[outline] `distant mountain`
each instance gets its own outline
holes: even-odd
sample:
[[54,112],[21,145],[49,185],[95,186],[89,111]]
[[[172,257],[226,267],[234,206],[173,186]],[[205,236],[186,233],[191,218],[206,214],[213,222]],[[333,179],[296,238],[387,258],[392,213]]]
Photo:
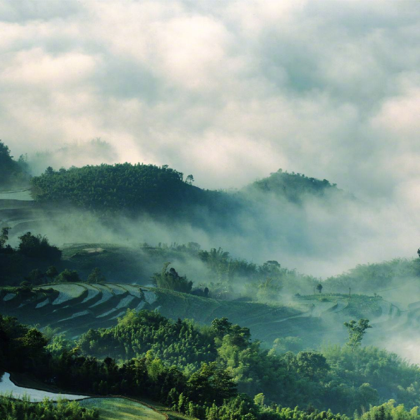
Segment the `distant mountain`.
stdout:
[[296,173],[289,173],[279,169],[276,173],[271,173],[269,177],[258,180],[241,190],[246,194],[251,194],[256,192],[260,192],[270,194],[280,199],[284,199],[293,203],[301,203],[305,198],[312,197],[324,198],[333,195],[343,195],[345,192],[337,188],[336,184],[331,184],[327,179],[321,180]]

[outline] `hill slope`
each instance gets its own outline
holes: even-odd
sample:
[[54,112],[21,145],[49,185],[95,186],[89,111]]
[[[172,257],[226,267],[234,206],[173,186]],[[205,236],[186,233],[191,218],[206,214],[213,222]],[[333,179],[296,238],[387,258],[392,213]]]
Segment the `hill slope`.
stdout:
[[334,295],[298,297],[288,305],[268,305],[260,303],[237,301],[223,301],[165,290],[126,284],[111,284],[63,283],[36,287],[31,292],[19,289],[5,288],[0,291],[0,313],[16,316],[20,322],[56,328],[70,337],[74,337],[84,333],[90,328],[104,328],[116,325],[117,319],[125,314],[128,308],[137,310],[146,309],[159,311],[163,316],[173,319],[192,319],[201,324],[208,325],[216,318],[226,317],[232,322],[250,328],[253,337],[271,343],[279,337],[301,337],[303,346],[309,347],[318,346],[326,339],[335,342],[346,340],[343,322],[353,318],[369,318],[375,327],[369,338],[373,341],[387,330],[399,324],[400,330],[414,328],[420,321],[420,307],[414,307],[408,312],[402,312],[395,306],[378,297]]

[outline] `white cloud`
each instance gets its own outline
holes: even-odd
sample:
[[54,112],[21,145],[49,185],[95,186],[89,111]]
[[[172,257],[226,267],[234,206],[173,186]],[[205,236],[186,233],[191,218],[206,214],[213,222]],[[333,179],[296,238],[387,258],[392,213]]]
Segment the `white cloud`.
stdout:
[[[408,152],[418,154],[415,136],[418,126],[416,115],[420,86],[418,73],[420,33],[417,25],[420,9],[416,2],[328,2],[253,0],[221,2],[96,1],[62,2],[50,0],[41,2],[0,2],[2,13],[0,49],[3,58],[0,68],[1,109],[0,126],[3,138],[20,154],[32,143],[34,147],[100,136],[116,145],[122,144],[121,157],[192,168],[206,186],[223,187],[220,174],[226,169],[233,186],[267,174],[267,167],[286,165],[288,169],[328,178],[348,189],[360,189],[370,195],[374,189],[382,195],[385,189],[377,169],[389,164],[389,160],[404,160]],[[246,177],[230,173],[233,165],[217,166],[227,149],[231,160],[253,160]],[[220,158],[208,159],[206,151],[209,139],[219,135],[214,153],[221,152]],[[406,175],[401,167],[395,175],[395,184]],[[186,154],[182,145],[194,144],[194,153]],[[354,183],[348,175],[355,167],[358,173]],[[359,180],[370,178],[365,191]],[[257,150],[259,159],[253,159]]]

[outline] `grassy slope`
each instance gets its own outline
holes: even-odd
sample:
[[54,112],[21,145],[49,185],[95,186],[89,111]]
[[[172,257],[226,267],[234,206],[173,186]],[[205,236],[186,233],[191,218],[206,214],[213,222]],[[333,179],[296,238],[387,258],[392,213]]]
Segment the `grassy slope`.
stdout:
[[163,420],[167,419],[165,415],[154,410],[138,402],[124,398],[93,398],[80,401],[81,406],[89,408],[97,408],[99,412],[101,420],[118,420],[141,419]]

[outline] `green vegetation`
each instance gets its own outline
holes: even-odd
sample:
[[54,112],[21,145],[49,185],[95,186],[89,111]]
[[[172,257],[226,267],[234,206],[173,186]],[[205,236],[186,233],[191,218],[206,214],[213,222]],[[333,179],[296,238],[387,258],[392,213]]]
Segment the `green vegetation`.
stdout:
[[97,330],[90,330],[79,339],[78,346],[84,353],[102,358],[109,356],[119,359],[130,359],[134,357],[145,357],[149,351],[156,357],[171,365],[182,367],[188,366],[192,369],[196,369],[204,362],[211,362],[218,356],[214,342],[214,335],[210,332],[202,331],[194,325],[194,323],[188,320],[173,322],[155,312],[143,311],[137,313],[133,310],[128,310],[126,315],[118,321],[118,325],[114,328]]
[[[310,351],[278,354],[275,349],[270,351],[262,350],[259,343],[252,341],[248,329],[230,323],[226,318],[216,319],[210,328],[195,327],[189,322],[172,323],[155,314],[129,312],[113,330],[86,335],[73,349],[64,342],[56,342],[52,353],[41,333],[23,326],[8,317],[3,322],[0,336],[5,336],[10,350],[2,357],[8,369],[16,365],[17,359],[23,360],[24,369],[60,389],[85,393],[125,395],[137,398],[150,398],[165,404],[171,409],[199,418],[212,419],[220,418],[275,419],[344,419],[348,417],[331,414],[344,410],[347,415],[383,403],[383,408],[370,408],[371,412],[394,412],[402,416],[416,415],[416,411],[407,412],[401,407],[395,408],[387,401],[392,397],[410,409],[419,404],[420,369],[403,361],[394,354],[372,347],[329,346],[320,352]],[[118,363],[110,357],[99,359],[80,353],[100,348],[105,353],[116,344],[126,342],[131,347],[141,349],[142,344],[151,342],[160,357],[156,356],[153,349],[145,349],[145,355],[137,354],[133,359],[129,353]],[[209,347],[216,350],[204,357],[215,360],[187,365],[173,354],[182,352],[186,356]],[[111,402],[103,401],[103,413],[110,415]],[[15,353],[22,341],[29,346],[25,352]],[[188,343],[187,336],[195,337],[195,344]],[[303,410],[284,408],[298,406],[308,408]],[[179,362],[185,367],[181,370],[173,364]],[[165,346],[173,349],[171,353],[164,350]],[[327,413],[320,410],[332,409]],[[246,392],[247,396],[238,392]]]
[[371,419],[380,420],[418,420],[420,416],[418,413],[418,408],[416,407],[408,411],[405,409],[404,405],[395,406],[395,400],[390,400],[389,402],[377,407],[372,407],[367,411],[360,416],[355,418],[358,420],[373,420]]
[[[158,167],[154,165],[137,164],[133,165],[126,163],[112,165],[88,166],[81,168],[62,169],[58,171],[48,168],[43,175],[32,178],[32,188],[35,199],[41,202],[56,203],[66,203],[78,208],[88,209],[103,214],[116,211],[153,213],[155,215],[165,213],[173,216],[177,213],[186,211],[189,206],[206,204],[208,200],[206,192],[195,187],[183,180],[183,174],[166,166]],[[211,197],[219,195],[212,192]]]
[[369,324],[369,320],[365,319],[360,319],[358,322],[354,320],[344,323],[345,326],[348,330],[349,335],[349,339],[347,345],[353,348],[360,346],[364,335],[368,329],[373,327]]
[[28,165],[24,156],[20,156],[19,160],[15,161],[11,155],[10,149],[0,140],[0,188],[6,188],[27,186],[30,178]]
[[18,251],[22,255],[33,258],[38,258],[50,261],[55,261],[60,260],[62,252],[56,247],[50,245],[48,239],[39,235],[36,236],[31,234],[31,232],[28,232],[19,238],[20,240]]
[[37,329],[28,327],[18,323],[16,319],[11,317],[3,317],[0,313],[0,373],[6,370],[13,371],[24,371],[31,368],[37,360],[41,360],[45,355],[45,347],[47,344],[47,339]]
[[94,409],[98,412],[100,420],[124,420],[132,418],[138,419],[165,420],[165,416],[162,414],[138,402],[123,398],[91,398],[80,401],[80,406],[87,408]]
[[413,280],[418,281],[420,277],[420,259],[411,260],[396,259],[382,263],[359,265],[343,274],[329,278],[323,283],[330,291],[342,293],[348,292],[350,287],[353,293],[374,293],[381,294],[389,289],[393,289],[393,291],[413,283]]
[[309,404],[323,410],[330,408],[336,412],[345,410],[349,415],[362,407],[384,402],[398,394],[398,401],[412,407],[420,403],[420,399],[414,397],[420,378],[420,369],[406,363],[395,355],[373,347],[360,347],[361,339],[368,326],[368,320],[347,323],[351,326],[351,346],[328,346],[320,352],[306,351],[281,353],[281,344],[278,340],[270,351],[264,350],[258,342],[251,341],[249,329],[231,324],[226,318],[214,319],[211,328],[196,326],[189,321],[172,322],[157,314],[144,311],[137,313],[131,311],[121,319],[116,327],[97,331],[91,330],[78,341],[78,347],[84,354],[104,358],[107,354],[124,361],[134,357],[147,359],[155,356],[163,366],[169,367],[176,365],[187,375],[199,371],[202,363],[215,363],[229,371],[240,391],[252,395],[263,393],[268,400],[286,406],[305,406]]
[[168,272],[168,267],[171,263],[165,263],[162,269],[161,273],[155,273],[152,279],[154,283],[157,287],[176,291],[186,293],[190,293],[192,288],[193,284],[192,282],[187,280],[186,276],[180,276],[172,266]]
[[93,408],[82,408],[78,402],[68,402],[60,399],[56,404],[46,399],[42,402],[34,404],[27,400],[20,401],[11,399],[6,396],[0,396],[0,418],[6,420],[92,420],[97,420],[99,417],[98,411]]
[[297,203],[301,203],[305,196],[324,197],[328,194],[343,194],[343,192],[336,187],[336,184],[331,184],[326,180],[320,180],[306,176],[302,174],[289,173],[280,169],[276,173],[271,173],[269,177],[263,179],[255,182],[246,188],[245,191],[249,192],[255,190],[261,192],[273,194],[279,198],[285,199],[291,202]]
[[[19,237],[19,246],[15,249],[8,244],[10,228],[6,227],[2,229],[0,236],[0,265],[2,269],[0,271],[0,285],[17,285],[24,279],[30,283],[40,284],[45,277],[53,276],[52,267],[47,268],[50,264],[59,262],[61,258],[62,252],[55,246],[51,245],[45,236],[37,235],[33,235],[30,231]],[[46,267],[46,272],[42,273],[39,269],[40,265]]]

